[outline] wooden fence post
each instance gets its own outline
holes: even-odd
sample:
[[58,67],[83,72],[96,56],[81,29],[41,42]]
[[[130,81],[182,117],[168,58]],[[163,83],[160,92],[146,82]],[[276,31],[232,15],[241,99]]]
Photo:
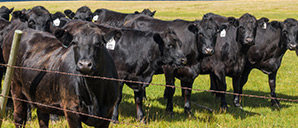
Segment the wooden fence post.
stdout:
[[10,89],[11,81],[11,77],[13,76],[14,68],[9,66],[13,66],[15,65],[18,51],[21,37],[22,35],[22,31],[18,30],[15,30],[14,36],[12,44],[9,58],[8,62],[8,66],[6,72],[4,82],[2,89],[1,95],[0,98],[0,128],[1,128],[4,115],[5,115],[5,110],[7,102],[7,97],[9,93]]

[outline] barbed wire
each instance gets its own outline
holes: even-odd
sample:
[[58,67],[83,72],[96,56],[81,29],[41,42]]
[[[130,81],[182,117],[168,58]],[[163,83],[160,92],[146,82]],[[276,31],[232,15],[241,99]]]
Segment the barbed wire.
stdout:
[[[145,82],[129,80],[120,79],[104,77],[100,76],[94,76],[79,74],[71,73],[56,71],[47,70],[34,68],[26,67],[15,66],[11,66],[6,64],[1,64],[0,62],[0,66],[11,67],[19,69],[23,69],[28,70],[43,72],[60,74],[65,75],[69,75],[74,76],[91,78],[98,79],[109,80],[114,81],[131,83],[138,84],[142,84],[159,86],[175,88],[179,88],[181,89],[198,91],[205,92],[210,92],[227,94],[232,95],[247,97],[259,98],[264,99],[272,99],[276,100],[294,102],[298,102],[298,100],[292,99],[280,98],[272,97],[262,96],[247,94],[242,94],[224,91],[211,90],[197,89],[190,88],[186,87],[181,87],[170,85],[158,84]],[[95,118],[108,121],[115,123],[117,123],[134,126],[135,127],[146,127],[144,126],[131,124],[131,123],[122,122],[118,121],[114,121],[114,120],[102,117],[92,115],[75,111],[71,110],[66,110],[62,108],[54,106],[42,104],[42,103],[35,102],[17,98],[13,98],[14,100],[18,100],[23,102],[27,102],[28,103],[42,106],[54,109],[65,111],[77,114]],[[7,96],[6,97],[8,98],[12,98],[13,97]],[[4,96],[0,94],[0,96],[4,97],[6,96]]]
[[0,94],[1,97],[12,98],[10,99],[17,100],[23,102],[29,103],[32,104],[39,105],[45,107],[59,110],[73,113],[81,115],[90,117],[99,119],[108,121],[114,123],[124,124],[133,126],[138,127],[143,127],[145,126],[136,125],[129,123],[117,121],[107,118],[97,116],[84,113],[75,111],[73,110],[65,109],[58,107],[50,105],[48,105],[40,103],[27,100],[13,97],[9,96],[5,96]]
[[195,89],[187,87],[180,87],[172,85],[159,84],[151,83],[146,82],[129,80],[112,78],[105,77],[99,76],[94,76],[79,74],[70,73],[64,72],[47,70],[34,68],[26,67],[15,66],[11,66],[6,64],[2,64],[0,63],[1,66],[10,67],[21,69],[36,71],[51,73],[53,73],[67,75],[82,77],[92,78],[97,79],[109,80],[114,81],[131,83],[138,84],[144,84],[149,85],[162,86],[174,88],[178,88],[182,89],[198,91],[203,92],[207,92],[220,93],[232,95],[238,96],[249,97],[265,99],[270,99],[284,101],[294,102],[298,102],[298,100],[293,99],[279,98],[274,97],[262,96],[247,94],[241,94],[232,92],[213,90],[199,89]]

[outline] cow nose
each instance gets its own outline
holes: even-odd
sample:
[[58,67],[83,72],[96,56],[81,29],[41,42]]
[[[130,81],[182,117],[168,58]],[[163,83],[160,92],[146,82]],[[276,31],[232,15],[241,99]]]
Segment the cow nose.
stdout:
[[86,72],[84,71],[90,71],[92,67],[92,62],[88,60],[79,60],[77,65],[79,70],[82,71]]
[[212,55],[214,52],[215,51],[211,48],[205,48],[205,54],[210,55]]
[[289,46],[290,51],[291,50],[295,50],[297,46],[297,44],[290,43]]
[[253,42],[253,38],[246,38],[247,43],[251,44]]
[[184,65],[188,64],[187,63],[187,59],[185,58],[181,58],[181,63]]

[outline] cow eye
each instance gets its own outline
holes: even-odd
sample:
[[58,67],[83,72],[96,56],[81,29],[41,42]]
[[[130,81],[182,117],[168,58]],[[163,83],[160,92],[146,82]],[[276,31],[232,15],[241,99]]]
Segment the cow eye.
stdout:
[[289,33],[285,30],[283,30],[283,33],[285,34]]
[[36,23],[32,20],[31,20],[27,23],[30,25],[32,25]]
[[98,42],[94,44],[96,45],[94,46],[98,47],[102,46],[103,43]]
[[70,43],[73,45],[77,45],[78,43],[74,41]]
[[201,33],[197,34],[201,37],[203,37],[203,34]]
[[169,43],[168,48],[172,49],[173,47],[174,49],[174,45],[170,44]]

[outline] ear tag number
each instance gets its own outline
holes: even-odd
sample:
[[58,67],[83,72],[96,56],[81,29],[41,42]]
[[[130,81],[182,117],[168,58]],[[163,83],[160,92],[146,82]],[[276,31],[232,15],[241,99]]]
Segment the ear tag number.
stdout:
[[60,24],[60,18],[59,20],[58,18],[53,21],[54,26],[59,26]]
[[225,37],[226,35],[226,30],[224,28],[220,33],[220,37]]
[[99,16],[97,15],[93,17],[93,20],[94,22],[97,21]]
[[106,48],[110,50],[114,50],[115,49],[115,45],[116,41],[115,42],[114,38],[112,38],[107,42],[106,47]]
[[267,28],[267,24],[265,23],[264,23],[262,28],[265,29]]

